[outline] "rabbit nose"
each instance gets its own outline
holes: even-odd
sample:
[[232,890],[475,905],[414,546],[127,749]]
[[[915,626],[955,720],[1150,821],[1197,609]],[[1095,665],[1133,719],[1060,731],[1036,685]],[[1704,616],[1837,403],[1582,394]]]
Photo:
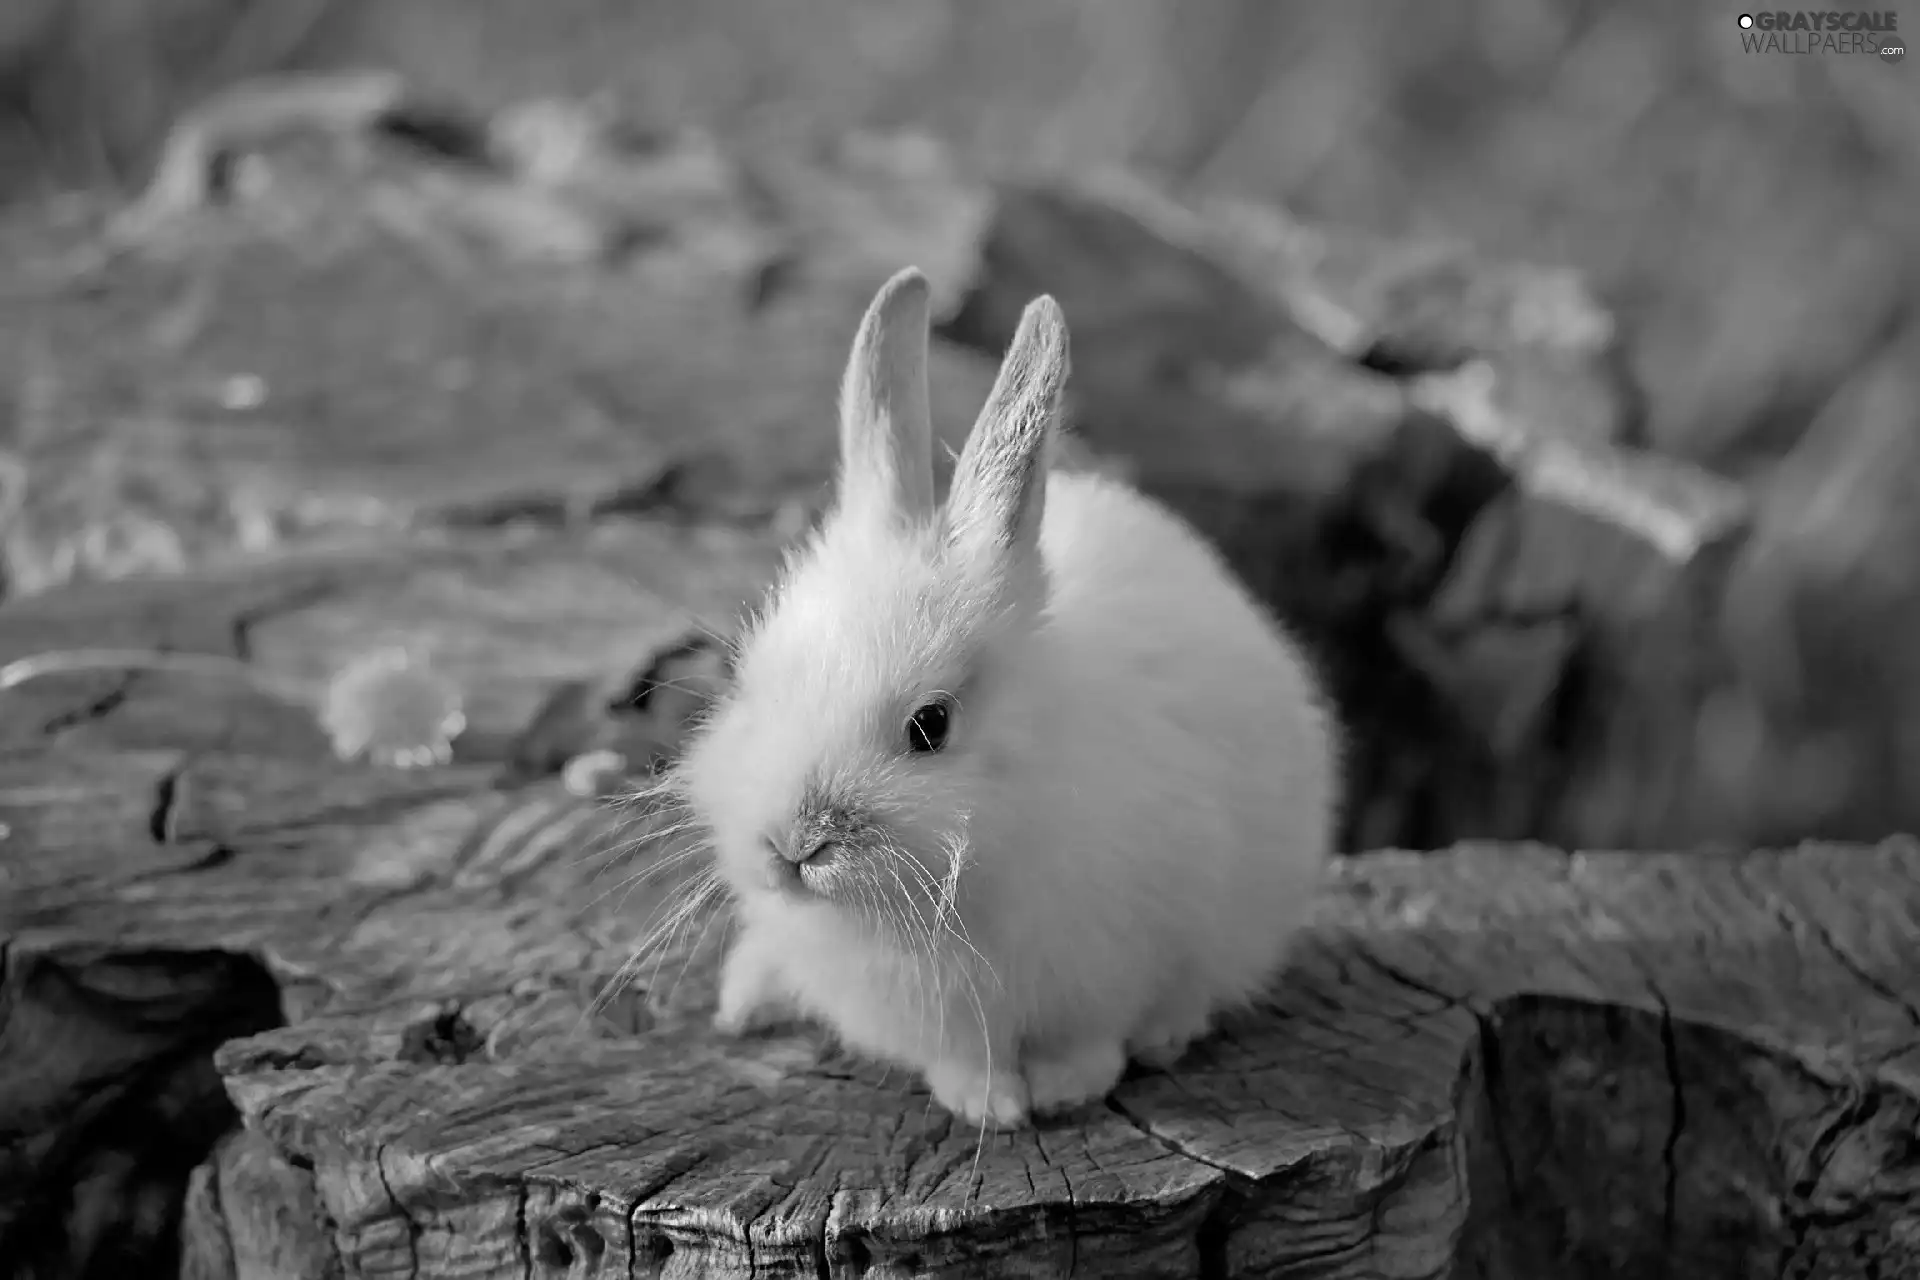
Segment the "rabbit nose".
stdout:
[[807,837],[783,840],[767,835],[762,841],[772,856],[796,867],[808,865],[821,865],[830,860],[839,845],[831,836]]

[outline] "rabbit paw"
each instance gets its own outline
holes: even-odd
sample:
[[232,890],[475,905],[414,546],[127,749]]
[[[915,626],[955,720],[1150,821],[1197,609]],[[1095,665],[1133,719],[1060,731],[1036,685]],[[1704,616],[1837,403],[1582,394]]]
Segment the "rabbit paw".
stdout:
[[772,957],[745,937],[741,939],[727,957],[722,970],[717,1010],[711,1022],[715,1030],[726,1035],[741,1035],[768,1024],[777,1013],[783,994],[777,979],[777,969]]
[[990,1072],[977,1066],[957,1063],[940,1063],[927,1070],[926,1079],[936,1101],[967,1124],[978,1125],[989,1120],[998,1127],[1017,1128],[1027,1124],[1029,1105],[1027,1084],[1018,1074],[1001,1071]]
[[716,1011],[711,1020],[712,1029],[723,1035],[736,1037],[748,1035],[768,1025],[771,1020],[766,1006],[730,1006],[723,1003]]
[[1118,1082],[1125,1068],[1126,1054],[1119,1042],[1096,1042],[1071,1047],[1065,1051],[1028,1061],[1025,1073],[1033,1112],[1040,1113],[1064,1110],[1104,1098]]

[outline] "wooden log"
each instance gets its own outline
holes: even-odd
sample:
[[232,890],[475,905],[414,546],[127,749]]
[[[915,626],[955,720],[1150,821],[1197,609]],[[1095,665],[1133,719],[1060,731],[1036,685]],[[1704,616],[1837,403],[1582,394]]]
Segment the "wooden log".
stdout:
[[[51,643],[158,642],[238,655],[288,675],[319,671],[376,625],[434,627],[476,701],[476,729],[447,768],[387,771],[335,761],[299,711],[234,681],[55,676],[2,694],[0,766],[0,1008],[0,1256],[66,1262],[103,1238],[28,1192],[88,1174],[111,1183],[116,1126],[161,1092],[196,1158],[180,1252],[190,1276],[1328,1276],[1900,1275],[1920,1266],[1920,1175],[1910,1140],[1920,1116],[1920,843],[1699,855],[1576,854],[1496,844],[1362,857],[1334,869],[1323,914],[1258,1015],[1237,1021],[1168,1073],[1135,1073],[1107,1102],[1027,1132],[984,1135],[953,1123],[905,1076],[847,1059],[804,1028],[727,1041],[705,1026],[725,920],[695,916],[616,990],[633,948],[659,932],[689,865],[633,880],[669,856],[644,810],[598,803],[500,769],[540,681],[643,660],[691,615],[720,607],[718,569],[753,578],[750,534],[698,561],[692,532],[637,526],[578,539],[492,540],[150,583],[50,592],[0,610],[0,662]],[[233,1109],[223,1113],[187,1077],[209,1054]],[[214,1148],[207,1122],[223,1114],[241,1125]],[[620,576],[639,583],[623,604],[604,600]]]

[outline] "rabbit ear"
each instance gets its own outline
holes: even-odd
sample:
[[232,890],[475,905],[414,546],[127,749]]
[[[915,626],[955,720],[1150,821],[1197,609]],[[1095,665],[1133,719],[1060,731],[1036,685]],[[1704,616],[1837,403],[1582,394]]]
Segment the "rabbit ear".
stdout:
[[840,505],[922,519],[933,509],[932,437],[927,370],[930,292],[926,276],[910,266],[891,277],[876,293],[855,335],[840,393]]
[[1025,308],[990,395],[957,462],[947,505],[947,526],[954,542],[999,563],[1023,557],[1036,548],[1043,512],[1049,451],[1070,366],[1068,331],[1062,310],[1051,296],[1042,295]]

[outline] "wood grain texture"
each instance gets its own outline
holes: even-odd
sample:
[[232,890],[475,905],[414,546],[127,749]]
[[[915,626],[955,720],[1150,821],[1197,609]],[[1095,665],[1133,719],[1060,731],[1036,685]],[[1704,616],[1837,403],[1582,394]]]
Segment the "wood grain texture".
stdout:
[[[665,913],[681,872],[632,879],[665,854],[645,812],[572,797],[550,779],[506,784],[484,727],[523,706],[506,692],[450,768],[396,773],[345,765],[260,717],[294,714],[244,689],[142,679],[112,687],[66,678],[7,694],[1,766],[0,1206],[22,1203],[21,1188],[84,1166],[117,1099],[212,1061],[240,1123],[187,1182],[183,1261],[190,1276],[1236,1276],[1395,1277],[1903,1275],[1920,1266],[1920,1169],[1910,1138],[1920,1114],[1920,843],[1718,855],[1590,854],[1495,844],[1355,859],[1335,871],[1321,919],[1260,1012],[1207,1041],[1173,1072],[1134,1075],[1108,1102],[1030,1132],[985,1136],[953,1124],[911,1079],[848,1060],[801,1029],[727,1042],[705,1028],[724,921],[691,922],[612,999],[606,988]],[[554,539],[401,550],[351,576],[319,559],[266,572],[118,587],[117,611],[94,589],[53,592],[0,610],[0,658],[115,626],[174,644],[229,645],[245,617],[245,656],[297,676],[378,626],[437,616],[475,683],[545,651],[556,677],[607,660],[627,624],[638,648],[676,631],[698,602],[684,559],[600,614],[541,610],[563,565],[634,564],[684,534],[636,525],[623,548]],[[0,1212],[0,1251],[32,1244],[39,1225]],[[516,617],[569,621],[484,645]],[[716,559],[752,579],[751,537]]]

